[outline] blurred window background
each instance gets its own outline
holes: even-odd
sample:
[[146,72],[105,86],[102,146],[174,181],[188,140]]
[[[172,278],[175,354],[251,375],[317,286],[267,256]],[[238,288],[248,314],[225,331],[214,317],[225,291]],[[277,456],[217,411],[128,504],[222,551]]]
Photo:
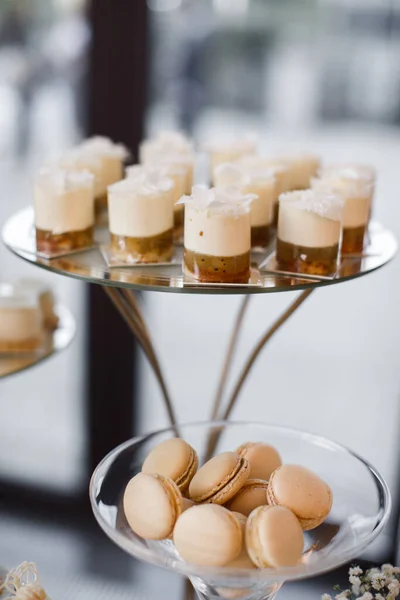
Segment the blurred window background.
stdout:
[[[400,151],[400,1],[392,0],[148,0],[148,45],[135,45],[135,32],[144,24],[132,20],[132,53],[123,57],[127,62],[148,54],[148,100],[143,118],[147,137],[162,129],[183,129],[192,135],[199,146],[210,138],[257,134],[263,153],[317,150],[326,162],[351,161],[373,163],[379,171],[375,216],[400,235],[400,209],[397,200],[397,174]],[[400,449],[398,439],[400,382],[399,357],[400,323],[398,317],[400,289],[397,260],[382,271],[359,281],[316,292],[264,351],[242,393],[234,418],[250,418],[313,430],[352,447],[380,469],[397,497]],[[86,135],[90,119],[88,98],[92,28],[89,5],[112,12],[123,9],[123,3],[142,0],[1,0],[0,5],[0,168],[2,187],[0,224],[18,209],[30,204],[33,173]],[[9,281],[21,275],[46,278],[77,317],[78,334],[73,346],[56,359],[29,372],[0,382],[0,406],[7,418],[0,437],[0,479],[54,491],[66,497],[87,487],[87,362],[88,325],[85,284],[35,271],[0,246],[0,279]],[[230,329],[239,304],[238,297],[187,296],[154,293],[140,296],[182,422],[206,418],[210,411]],[[122,582],[140,578],[153,571],[142,565],[132,576],[131,561],[116,553],[117,561],[111,565],[93,538],[74,537],[67,523],[56,544],[53,525],[44,533],[32,524],[0,520],[0,562],[12,563],[28,559],[37,560],[52,575],[53,561],[62,562],[66,578],[71,571],[93,573],[104,583],[108,576]],[[273,320],[293,298],[291,294],[253,297],[233,372],[237,372],[246,353]],[[132,433],[166,425],[159,389],[145,360],[140,357],[135,401],[141,418],[132,425]],[[376,560],[387,557],[398,517],[395,513],[388,529],[369,554]],[[143,587],[150,598],[162,597],[165,577],[147,578]],[[46,539],[44,557],[36,559],[38,535]],[[202,156],[196,179],[204,179],[206,164]],[[115,599],[127,592],[114,585]],[[110,95],[124,95],[124,89],[110,89]],[[122,114],[129,127],[132,114]],[[112,77],[105,69],[104,82]],[[119,44],[117,29],[112,35]]]

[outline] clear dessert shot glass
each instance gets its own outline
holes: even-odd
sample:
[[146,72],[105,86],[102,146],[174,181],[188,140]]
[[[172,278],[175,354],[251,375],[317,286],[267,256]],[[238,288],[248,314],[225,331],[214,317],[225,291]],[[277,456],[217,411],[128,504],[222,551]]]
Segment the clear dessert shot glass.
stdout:
[[224,163],[220,165],[215,169],[214,176],[216,187],[233,185],[239,187],[244,194],[252,194],[258,197],[250,204],[251,238],[251,248],[254,250],[264,250],[269,244],[272,238],[273,231],[274,207],[276,184],[275,174],[269,169],[259,164],[258,160],[252,161],[248,160],[244,161],[239,161],[231,163]]
[[[388,487],[378,472],[367,462],[350,450],[325,438],[305,432],[276,426],[244,422],[202,422],[154,432],[128,441],[111,452],[94,471],[90,486],[90,498],[95,517],[101,527],[113,542],[133,557],[164,568],[189,578],[201,600],[239,598],[243,600],[272,600],[284,582],[316,576],[339,567],[358,556],[381,532],[389,516],[391,503]],[[317,472],[330,486],[333,496],[333,504],[329,517],[322,525],[305,533],[303,556],[297,566],[265,569],[197,566],[183,561],[171,540],[147,541],[134,534],[127,523],[122,506],[123,495],[127,484],[141,469],[144,459],[159,443],[179,435],[197,451],[201,464],[206,460],[210,439],[217,440],[215,452],[233,451],[245,442],[265,442],[277,448],[284,463],[302,464]]]
[[341,234],[344,203],[342,199],[329,190],[305,190],[289,192],[281,195],[279,201],[279,215],[276,248],[276,258],[279,269],[283,271],[307,274],[328,276],[334,274],[337,270],[340,248]]
[[139,147],[139,160],[141,164],[150,165],[166,159],[173,161],[175,165],[185,169],[186,173],[185,194],[190,194],[193,186],[196,157],[192,142],[183,133],[172,131],[162,131],[155,138],[144,140]]
[[36,250],[50,254],[82,248],[93,245],[94,210],[94,177],[90,172],[69,170],[54,167],[43,169],[36,178],[34,190],[34,218],[36,233]]
[[257,196],[250,194],[244,194],[238,187],[225,187],[208,189],[201,186],[194,186],[191,196],[185,196],[180,202],[185,204],[184,250],[184,271],[187,276],[201,282],[222,283],[248,283],[250,276],[251,229],[250,220],[250,204]]
[[173,254],[174,207],[172,200],[173,181],[155,172],[143,170],[136,176],[132,176],[113,185],[108,188],[109,226],[111,241],[111,252],[114,258],[129,264],[144,263],[157,263],[171,261]]
[[374,185],[370,177],[366,177],[353,172],[348,171],[333,175],[335,174],[326,175],[319,179],[312,179],[312,185],[313,189],[320,190],[330,190],[334,193],[342,197],[344,202],[343,223],[343,233],[341,250],[342,254],[357,254],[362,253],[367,230],[372,208]]

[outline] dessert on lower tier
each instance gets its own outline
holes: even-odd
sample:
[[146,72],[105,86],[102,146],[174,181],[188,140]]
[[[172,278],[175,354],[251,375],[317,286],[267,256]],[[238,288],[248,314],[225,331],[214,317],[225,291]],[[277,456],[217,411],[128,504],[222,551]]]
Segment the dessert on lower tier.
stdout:
[[310,187],[311,179],[316,176],[321,162],[319,156],[312,154],[303,153],[305,154],[296,154],[279,157],[279,159],[287,163],[289,167],[290,190],[302,190]]
[[314,179],[312,183],[313,188],[319,190],[329,190],[343,198],[344,206],[342,228],[342,254],[352,254],[362,252],[364,245],[365,236],[370,218],[373,192],[373,182],[368,178],[363,178],[359,176],[354,172],[341,173],[343,174],[325,176],[320,179]]
[[194,186],[192,196],[181,199],[185,206],[184,251],[184,268],[185,274],[199,281],[218,283],[248,283],[250,273],[251,230],[250,221],[250,203],[255,199],[254,195],[242,193],[238,188],[226,187],[208,189],[201,186]]
[[129,156],[129,152],[125,146],[121,144],[116,144],[110,139],[106,137],[96,136],[84,141],[77,149],[79,152],[88,154],[100,162],[100,169],[94,173],[96,178],[95,193],[95,208],[97,215],[107,208],[107,187],[123,179],[124,175],[124,164]]
[[185,194],[190,194],[193,186],[195,163],[195,155],[192,143],[186,136],[179,132],[173,132],[165,131],[160,133],[154,138],[145,140],[140,144],[139,151],[139,160],[141,164],[148,165],[153,165],[166,160],[185,170],[186,174]]
[[39,349],[43,342],[42,316],[37,295],[33,293],[19,291],[13,285],[3,284],[0,287],[0,353],[14,353],[31,352]]
[[181,197],[186,194],[187,171],[179,162],[175,162],[174,157],[171,159],[161,159],[157,161],[151,162],[145,165],[134,165],[127,168],[126,173],[127,177],[134,177],[148,170],[151,172],[157,171],[160,176],[168,177],[174,184],[171,193],[171,197],[173,205],[174,215],[174,226],[173,237],[175,245],[183,242],[184,214],[184,206],[178,203]]
[[41,171],[36,180],[34,191],[34,215],[36,234],[36,246],[38,251],[50,254],[59,252],[75,250],[92,245],[93,241],[94,213],[94,176],[87,171],[74,171],[58,168],[49,168]]
[[21,278],[14,286],[23,293],[28,291],[37,295],[42,315],[43,324],[46,329],[53,330],[57,328],[59,322],[59,318],[54,309],[55,301],[54,295],[52,290],[44,281],[36,279],[26,278]]
[[206,144],[204,149],[209,153],[210,161],[210,177],[213,185],[217,185],[214,176],[214,171],[220,164],[232,162],[247,156],[255,155],[257,148],[256,140],[245,137],[230,141],[222,141]]
[[341,234],[341,226],[343,214],[343,199],[329,191],[305,190],[289,192],[280,196],[279,218],[277,235],[276,258],[279,270],[299,273],[329,276],[337,271]]
[[174,210],[172,200],[173,181],[165,177],[161,177],[156,173],[143,170],[140,175],[130,177],[113,185],[108,188],[109,222],[109,227],[111,239],[111,250],[114,257],[126,263],[152,263],[167,262],[171,260],[173,255],[173,242]]
[[251,246],[253,249],[260,248],[266,248],[272,239],[273,221],[273,212],[275,193],[275,178],[272,172],[259,164],[257,159],[251,160],[249,159],[244,161],[237,161],[233,163],[225,163],[218,166],[214,172],[214,178],[217,186],[227,186],[231,185],[236,186],[245,194],[253,194],[257,198],[250,204],[251,240]]

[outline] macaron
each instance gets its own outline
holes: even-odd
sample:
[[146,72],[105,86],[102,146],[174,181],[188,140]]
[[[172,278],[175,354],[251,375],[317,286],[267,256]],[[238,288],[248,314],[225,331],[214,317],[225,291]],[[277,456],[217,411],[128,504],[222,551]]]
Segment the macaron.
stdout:
[[268,504],[267,497],[268,482],[257,479],[248,479],[247,481],[240,490],[225,506],[230,510],[244,515],[247,517],[255,508]]
[[314,528],[321,524],[327,517],[332,507],[332,492],[330,488],[319,476],[309,469],[299,465],[285,464],[276,470],[272,475],[270,479],[267,494],[269,504],[283,506],[289,509],[295,514],[299,521],[303,530],[309,530]]
[[181,492],[173,480],[157,474],[138,473],[127,485],[123,499],[123,506],[126,519],[133,532],[146,539],[153,540],[160,540],[168,538],[174,529],[175,524],[183,509],[183,501]]
[[187,442],[180,438],[173,438],[164,441],[155,447],[149,454],[145,460],[142,467],[142,472],[159,474],[174,480],[182,492],[186,491],[190,482],[197,470],[198,464],[198,458],[196,452]]
[[175,546],[182,558],[193,565],[221,567],[228,564],[238,557],[241,551],[243,539],[242,528],[238,520],[233,513],[221,506],[210,504],[204,504],[191,508],[183,513],[176,523],[173,535]]
[[246,459],[250,465],[250,473],[249,478],[254,479],[259,479],[268,481],[270,476],[282,463],[281,457],[278,452],[273,446],[260,442],[247,442],[239,447],[236,451],[238,455]]
[[196,503],[212,503],[221,505],[226,503],[234,496],[238,493],[249,477],[249,464],[247,460],[239,456],[233,452],[225,452],[214,457],[204,464],[198,471],[191,481],[189,488],[189,495]]
[[279,506],[263,506],[255,509],[250,515],[247,521],[245,538],[247,551],[253,563],[260,568],[274,568],[294,566],[298,563],[302,555],[304,541],[301,527],[297,518],[289,509]]

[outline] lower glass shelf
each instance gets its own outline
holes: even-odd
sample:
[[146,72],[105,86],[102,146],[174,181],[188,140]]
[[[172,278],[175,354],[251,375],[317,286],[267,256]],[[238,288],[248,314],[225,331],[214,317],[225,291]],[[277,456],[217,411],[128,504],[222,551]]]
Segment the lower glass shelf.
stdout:
[[369,233],[369,243],[363,255],[358,257],[350,256],[343,257],[337,273],[333,278],[308,278],[298,275],[278,273],[267,266],[264,271],[259,268],[273,249],[263,253],[253,253],[252,258],[252,275],[249,283],[240,285],[234,284],[228,285],[201,283],[187,280],[183,274],[181,262],[182,248],[177,248],[175,261],[169,265],[152,266],[148,265],[116,267],[108,266],[100,247],[108,242],[108,233],[106,229],[98,228],[96,232],[96,246],[84,251],[49,259],[36,253],[33,213],[33,209],[29,207],[17,213],[8,220],[3,229],[2,235],[4,243],[12,252],[31,263],[55,273],[102,285],[147,290],[202,294],[240,294],[282,292],[334,284],[365,275],[385,265],[396,255],[397,243],[393,233],[376,222],[371,223]]

